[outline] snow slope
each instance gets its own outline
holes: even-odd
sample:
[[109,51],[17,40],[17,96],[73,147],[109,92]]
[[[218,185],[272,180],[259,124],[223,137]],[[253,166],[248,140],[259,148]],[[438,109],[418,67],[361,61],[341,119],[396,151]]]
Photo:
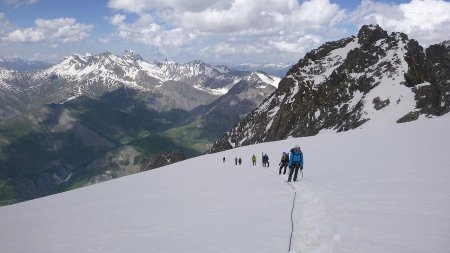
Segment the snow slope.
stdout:
[[262,82],[269,84],[277,88],[278,88],[278,85],[281,80],[282,79],[274,76],[270,76],[264,73],[260,72],[255,72],[258,77],[259,77]]
[[[448,252],[450,245],[450,161],[448,154],[450,115],[441,117],[402,124],[381,126],[376,128],[354,130],[337,134],[322,133],[317,136],[253,145],[188,160],[163,168],[36,200],[0,208],[0,238],[1,252],[196,252],[288,252],[291,227],[290,216],[294,194],[293,189],[285,182],[286,175],[279,176],[276,170],[282,152],[297,144],[301,144],[305,157],[304,178],[292,185],[297,193],[293,218],[294,230],[291,252]],[[260,164],[261,152],[268,153],[271,163],[271,168],[262,168]],[[250,166],[252,153],[258,156],[258,166]],[[234,166],[234,157],[243,157],[244,165]],[[224,155],[228,160],[222,164]]]

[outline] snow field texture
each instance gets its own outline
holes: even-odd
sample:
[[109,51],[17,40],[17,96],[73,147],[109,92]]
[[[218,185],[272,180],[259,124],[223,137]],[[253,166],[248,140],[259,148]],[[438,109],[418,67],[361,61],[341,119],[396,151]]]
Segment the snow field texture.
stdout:
[[450,160],[448,153],[450,115],[438,118],[422,120],[405,124],[391,124],[387,121],[379,123],[377,128],[369,127],[337,134],[326,132],[317,136],[260,144],[241,148],[223,153],[249,154],[259,148],[270,157],[272,166],[278,164],[282,152],[287,151],[296,144],[301,144],[305,157],[305,178],[294,184],[298,193],[295,214],[293,252],[430,252],[447,252],[449,248],[450,228]]
[[[450,115],[403,124],[388,124],[336,134],[325,133],[315,136],[254,145],[190,159],[173,165],[64,193],[0,208],[0,243],[2,252],[155,252],[288,252],[291,228],[292,188],[286,183],[287,175],[278,176],[278,165],[282,152],[287,152],[296,144],[301,145],[305,159],[304,177],[292,184],[297,193],[294,214],[294,230],[291,252],[448,252],[450,233],[450,160],[448,154]],[[271,168],[261,167],[261,151],[269,155]],[[243,165],[234,165],[234,157],[242,157]],[[251,166],[251,157],[254,153],[257,157],[257,166]]]

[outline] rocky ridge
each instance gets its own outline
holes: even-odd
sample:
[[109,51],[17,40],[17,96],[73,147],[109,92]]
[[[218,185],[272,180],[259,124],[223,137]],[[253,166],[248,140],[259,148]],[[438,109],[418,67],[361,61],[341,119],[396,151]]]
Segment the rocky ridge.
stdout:
[[438,116],[447,113],[450,109],[450,78],[449,74],[450,64],[450,52],[448,43],[433,45],[425,50],[415,41],[403,33],[393,33],[389,34],[377,25],[365,25],[360,30],[358,35],[327,43],[318,48],[307,53],[303,59],[293,66],[281,81],[277,90],[256,109],[229,131],[214,144],[210,152],[220,151],[240,146],[295,137],[314,135],[323,130],[330,130],[336,132],[351,130],[362,126],[367,127],[405,122],[424,117]]

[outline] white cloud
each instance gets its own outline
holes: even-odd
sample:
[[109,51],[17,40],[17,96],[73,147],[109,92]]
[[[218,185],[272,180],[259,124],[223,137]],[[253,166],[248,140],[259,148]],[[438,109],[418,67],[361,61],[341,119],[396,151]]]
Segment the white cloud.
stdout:
[[[144,15],[150,15],[156,20],[167,24],[172,27],[176,27],[198,33],[221,34],[261,34],[276,33],[283,29],[312,30],[332,26],[337,22],[344,18],[344,11],[336,4],[331,3],[330,0],[308,0],[304,1],[300,4],[297,0],[260,0],[256,1],[240,0],[229,1],[223,0],[194,0],[190,1],[178,0],[110,0],[108,6],[115,9],[137,13],[141,16]],[[119,14],[113,17],[116,22],[123,21],[123,15]]]
[[[148,14],[141,14],[137,20],[133,23],[125,23],[125,15],[117,15],[108,18],[112,24],[116,26],[116,33],[110,37],[117,37],[126,41],[130,41],[148,45],[151,49],[162,53],[172,51],[173,54],[186,44],[197,38],[195,34],[188,32],[181,28],[177,28],[177,27],[170,29],[165,28],[158,24],[153,16]],[[110,38],[104,38],[101,42],[105,43],[109,42]]]
[[188,1],[184,0],[109,0],[108,7],[120,10],[124,10],[128,12],[137,13],[143,13],[147,11],[156,10],[160,10],[168,8],[177,9],[183,11],[192,11],[194,12],[201,11],[208,8],[221,9],[228,8],[231,4],[229,0],[192,0]]
[[289,17],[292,21],[293,25],[299,25],[307,27],[313,27],[319,29],[326,27],[333,26],[338,22],[345,18],[345,11],[340,8],[337,4],[333,4],[328,0],[314,0],[312,1],[304,1],[302,5],[294,9],[293,13]]
[[31,29],[33,28],[27,28],[29,29],[24,29],[22,30],[18,29],[12,32],[7,36],[7,40],[11,41],[12,42],[39,42],[44,40],[45,36],[43,32],[39,30]]
[[13,28],[11,24],[5,17],[4,13],[1,13],[0,11],[0,39],[10,32]]
[[409,37],[418,40],[421,44],[425,46],[443,41],[449,39],[450,29],[450,2],[441,0],[413,0],[410,2],[397,5],[393,4],[381,3],[370,0],[363,0],[357,10],[353,12],[353,21],[359,25],[374,23],[378,24],[383,28],[393,32],[403,32],[409,35]]
[[108,19],[111,23],[112,25],[116,26],[122,24],[126,18],[126,15],[116,14],[118,15],[112,16],[114,17],[109,17]]
[[254,43],[252,44],[248,44],[244,45],[241,51],[243,53],[248,55],[259,54],[263,54],[271,49],[265,44],[258,43]]
[[38,2],[38,0],[3,0],[3,3],[7,5],[14,6],[12,7],[17,8],[23,5],[30,5],[34,4]]
[[243,55],[265,55],[270,54],[272,48],[268,43],[262,42],[253,42],[251,45],[250,43],[234,42],[233,44],[225,43],[219,43],[219,44],[215,49],[215,53],[221,54],[224,55],[228,54],[230,55],[234,54]]
[[89,32],[93,29],[93,25],[79,23],[78,24],[74,18],[59,18],[50,20],[40,19],[35,20],[35,27],[22,29],[16,29],[5,35],[2,39],[3,41],[12,42],[29,42],[33,43],[40,42],[46,43],[54,47],[60,44],[81,42],[89,36]]
[[236,49],[229,44],[227,43],[220,43],[214,48],[214,52],[223,55],[234,54],[236,53]]
[[[176,0],[109,0],[108,7],[118,10],[138,14],[138,19],[133,23],[125,23],[126,16],[121,13],[107,19],[116,27],[116,37],[148,45],[159,51],[172,53],[179,50],[188,50],[200,52],[204,55],[219,55],[229,56],[234,54],[249,57],[253,56],[262,58],[266,55],[275,55],[279,53],[301,54],[313,46],[317,46],[319,42],[310,38],[322,38],[322,34],[334,33],[336,23],[342,21],[345,16],[345,11],[328,0],[307,0],[300,3],[296,0],[260,0],[256,1],[240,0],[229,1],[221,0],[196,0],[192,1]],[[233,36],[234,40],[229,38]]]
[[291,42],[287,40],[273,40],[269,42],[272,46],[278,50],[278,51],[288,53],[294,53],[298,55],[299,55],[306,52],[307,50],[316,46],[321,42],[322,38],[319,36],[310,34],[306,34],[295,41]]
[[111,37],[102,37],[104,38],[99,38],[98,41],[99,42],[103,44],[107,44],[111,42],[112,38],[111,40]]
[[276,33],[283,29],[310,30],[317,29],[330,26],[339,20],[344,18],[344,13],[337,4],[333,4],[328,0],[313,0],[305,1],[301,4],[296,0],[261,0],[257,1],[235,0],[229,9],[224,10],[220,10],[209,8],[199,12],[185,12],[179,13],[180,18],[179,25],[191,30],[206,33],[214,33],[261,34]]

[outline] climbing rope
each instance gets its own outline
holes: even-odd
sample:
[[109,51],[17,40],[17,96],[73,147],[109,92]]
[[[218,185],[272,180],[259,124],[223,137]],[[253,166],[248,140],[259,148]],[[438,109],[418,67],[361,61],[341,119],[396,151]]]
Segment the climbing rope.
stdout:
[[[296,191],[292,184],[290,182],[286,182],[292,189],[294,192],[294,196],[292,204],[291,215],[291,229],[289,245],[288,252],[292,251],[291,250],[292,242],[293,233],[294,229],[293,216],[295,205],[296,195]],[[271,171],[273,171],[268,168],[267,169]],[[303,178],[303,175],[302,176]]]
[[291,215],[291,231],[289,245],[288,252],[292,251],[291,250],[292,240],[294,228],[293,218],[293,214],[295,206],[296,192],[294,187],[288,182],[286,183],[292,188],[294,192],[294,196],[292,204]]

